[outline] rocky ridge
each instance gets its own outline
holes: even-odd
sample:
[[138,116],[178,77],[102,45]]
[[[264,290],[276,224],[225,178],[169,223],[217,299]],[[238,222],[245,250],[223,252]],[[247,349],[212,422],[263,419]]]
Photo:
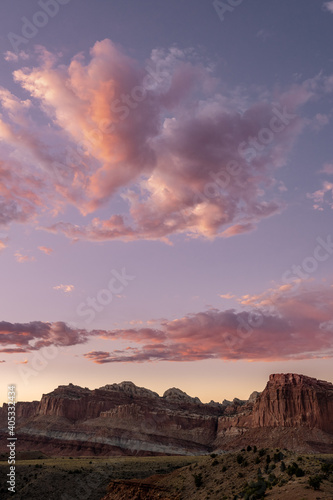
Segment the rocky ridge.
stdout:
[[[302,375],[290,374],[275,374],[270,377],[263,393],[255,392],[245,401],[236,398],[230,402],[203,404],[199,399],[191,397],[179,389],[174,388],[168,389],[161,398],[157,393],[128,382],[107,385],[94,390],[73,385],[60,386],[49,394],[43,395],[40,402],[17,402],[17,430],[21,449],[34,449],[57,455],[112,455],[197,454],[236,448],[250,443],[262,446],[286,446],[303,451],[322,451],[333,452],[333,384]],[[0,408],[0,433],[6,434],[7,405]]]

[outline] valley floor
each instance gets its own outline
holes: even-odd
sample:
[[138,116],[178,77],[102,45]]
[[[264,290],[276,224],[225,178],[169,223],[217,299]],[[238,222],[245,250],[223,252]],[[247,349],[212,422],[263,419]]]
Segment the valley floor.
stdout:
[[7,479],[8,463],[0,460],[0,498],[19,500],[175,500],[234,500],[238,499],[263,498],[262,494],[269,500],[333,500],[333,455],[302,455],[279,449],[256,449],[249,446],[247,450],[201,456],[118,457],[102,458],[50,458],[37,453],[24,453],[16,463],[16,473],[17,485],[15,495],[9,493],[5,485]]

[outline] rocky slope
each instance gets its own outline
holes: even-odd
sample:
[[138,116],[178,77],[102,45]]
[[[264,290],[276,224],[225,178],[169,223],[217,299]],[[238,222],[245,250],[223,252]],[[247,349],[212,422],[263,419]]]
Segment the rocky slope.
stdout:
[[[246,402],[236,398],[231,402],[203,404],[198,398],[192,398],[179,389],[173,388],[166,391],[162,397],[150,390],[138,387],[131,382],[107,385],[95,390],[72,385],[60,386],[52,392],[43,396],[40,402],[17,403],[17,429],[21,450],[33,449],[56,455],[103,455],[200,454],[222,449],[231,449],[251,443],[260,446],[280,446],[307,451],[333,452],[333,384],[301,375],[289,374],[272,374],[263,393],[254,392]],[[0,446],[4,446],[6,429],[7,409],[5,404],[0,410]]]

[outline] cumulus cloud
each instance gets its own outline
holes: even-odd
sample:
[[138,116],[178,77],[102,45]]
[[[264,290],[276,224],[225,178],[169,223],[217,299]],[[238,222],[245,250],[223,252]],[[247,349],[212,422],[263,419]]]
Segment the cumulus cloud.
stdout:
[[65,293],[71,293],[74,289],[75,288],[74,285],[70,285],[60,284],[61,285],[54,286],[53,289],[56,290],[63,291]]
[[[263,94],[249,95],[240,88],[230,90],[214,76],[211,64],[205,64],[194,50],[154,50],[145,66],[141,66],[107,38],[94,44],[87,58],[81,53],[73,57],[68,66],[42,47],[37,48],[38,63],[14,71],[14,80],[26,91],[28,99],[20,99],[4,88],[0,89],[0,97],[3,113],[0,122],[0,135],[3,147],[0,169],[0,226],[16,222],[37,224],[37,218],[41,211],[58,220],[44,225],[44,229],[65,234],[68,238],[96,241],[112,240],[157,239],[166,241],[171,235],[183,233],[192,237],[229,237],[254,230],[260,221],[283,211],[284,205],[274,177],[276,169],[287,163],[289,153],[307,121],[298,116],[298,109],[317,93],[333,91],[333,81],[322,76],[292,87],[270,98],[268,88]],[[121,196],[128,209],[105,218],[100,216],[99,209],[106,206],[116,196]],[[68,204],[76,206],[82,215],[82,224],[59,218]],[[34,115],[43,113],[44,121],[35,122]]]
[[11,354],[16,353],[26,353],[37,350],[50,345],[59,346],[68,346],[80,344],[87,342],[89,335],[93,335],[94,331],[89,333],[83,329],[75,329],[70,327],[63,322],[56,322],[52,323],[36,321],[28,323],[11,323],[3,321],[0,324],[0,346],[4,346],[0,350],[0,352]]

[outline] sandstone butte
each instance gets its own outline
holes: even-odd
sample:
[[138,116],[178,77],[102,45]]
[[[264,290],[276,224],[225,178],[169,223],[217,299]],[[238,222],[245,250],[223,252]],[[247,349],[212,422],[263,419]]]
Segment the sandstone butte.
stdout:
[[[318,452],[333,453],[333,384],[298,374],[272,374],[263,393],[254,392],[246,402],[236,398],[232,401],[204,404],[197,398],[192,398],[179,389],[173,388],[166,391],[162,397],[147,389],[138,387],[131,382],[109,385],[93,390],[72,385],[60,386],[51,393],[43,395],[40,402],[17,402],[17,434],[20,444],[20,450],[38,450],[51,455],[87,455],[148,455],[171,454],[197,454],[236,449],[249,445],[286,448],[301,452]],[[5,403],[0,410],[0,452],[6,452],[7,422],[7,407]]]

